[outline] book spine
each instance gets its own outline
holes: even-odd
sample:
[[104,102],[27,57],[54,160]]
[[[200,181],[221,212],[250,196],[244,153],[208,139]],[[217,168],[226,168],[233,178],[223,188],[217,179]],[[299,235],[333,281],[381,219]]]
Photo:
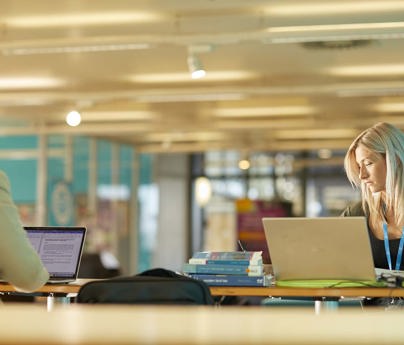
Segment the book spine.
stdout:
[[240,265],[249,266],[255,266],[262,265],[262,259],[256,260],[223,260],[206,259],[200,258],[190,258],[188,261],[189,264],[208,265],[206,264],[213,265],[231,265],[242,266]]
[[192,278],[204,281],[207,285],[212,286],[270,286],[270,280],[268,276],[254,277],[250,276],[234,275],[217,275],[195,274],[187,274]]
[[185,263],[183,266],[183,272],[186,273],[214,274],[225,274],[238,275],[259,276],[263,276],[263,265],[253,265],[255,266],[247,265],[221,265],[217,264],[213,265],[205,264],[207,265],[190,264]]
[[236,251],[232,252],[198,252],[193,255],[192,258],[204,259],[223,260],[246,260],[253,261],[262,258],[262,251],[251,252],[247,252]]

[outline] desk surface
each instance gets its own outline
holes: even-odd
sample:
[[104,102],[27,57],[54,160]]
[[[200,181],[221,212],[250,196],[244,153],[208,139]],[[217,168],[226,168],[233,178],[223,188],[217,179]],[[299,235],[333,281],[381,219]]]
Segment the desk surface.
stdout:
[[[95,279],[79,279],[74,282],[68,283],[47,284],[36,290],[36,293],[51,294],[51,293],[58,294],[64,294],[77,293],[82,285]],[[13,286],[9,284],[4,282],[0,282],[0,292],[16,292],[16,290]]]
[[[404,288],[377,288],[371,287],[349,288],[300,288],[278,287],[209,287],[213,296],[261,296],[266,297],[270,296],[275,297],[340,297],[342,296],[347,297],[404,297]],[[76,282],[68,284],[48,284],[37,290],[38,293],[49,294],[72,294],[77,293],[82,285],[87,282],[91,281],[91,279],[78,279]],[[10,285],[6,283],[0,283],[0,292],[15,292],[15,289]]]
[[371,287],[349,288],[308,288],[276,287],[210,287],[212,295],[235,296],[262,296],[283,297],[281,296],[290,297],[342,297],[340,296],[349,297],[404,297],[404,288],[381,288]]
[[236,345],[263,344],[267,343],[272,345],[301,344],[319,345],[358,344],[376,345],[385,344],[402,344],[404,337],[404,313],[400,311],[366,311],[351,310],[325,313],[320,315],[315,315],[311,312],[293,309],[275,311],[260,307],[233,307],[229,308],[209,307],[113,306],[71,304],[58,307],[50,312],[33,305],[4,306],[0,307],[0,332],[2,345],[57,345],[61,344],[90,345],[112,344],[116,345],[137,344],[170,345],[220,345],[229,344]]

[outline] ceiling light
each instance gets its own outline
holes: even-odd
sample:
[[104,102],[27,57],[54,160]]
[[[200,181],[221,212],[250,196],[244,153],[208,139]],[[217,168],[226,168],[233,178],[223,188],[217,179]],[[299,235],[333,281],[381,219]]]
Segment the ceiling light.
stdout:
[[212,188],[210,180],[206,177],[203,176],[199,177],[195,180],[195,197],[196,201],[199,206],[205,206],[209,201],[212,195]]
[[383,104],[379,104],[374,107],[375,110],[381,112],[403,112],[404,110],[404,103],[381,103]]
[[319,149],[317,153],[317,154],[320,159],[330,159],[332,156],[332,151],[329,149]]
[[287,5],[271,5],[265,12],[271,15],[280,16],[298,16],[307,15],[311,16],[315,15],[342,14],[351,14],[355,12],[362,14],[366,13],[375,12],[377,13],[385,11],[396,11],[404,8],[404,4],[402,0],[391,1],[386,0],[382,1],[365,1],[337,2],[333,1],[331,2],[324,1],[300,4],[297,3],[293,4],[288,3]]
[[[151,74],[138,74],[131,76],[128,78],[131,82],[140,83],[170,83],[177,82],[182,83],[189,80],[189,73],[158,73],[154,74],[150,73]],[[218,81],[225,80],[229,81],[236,80],[252,79],[257,77],[257,74],[251,72],[239,70],[232,70],[228,71],[209,71],[209,73],[204,80],[213,81]]]
[[206,75],[206,71],[204,69],[200,60],[196,55],[192,54],[190,54],[187,59],[188,65],[191,75],[192,79],[198,79],[202,78]]
[[74,127],[78,126],[81,122],[81,116],[79,112],[77,111],[71,111],[67,114],[66,118],[66,122],[69,126]]
[[352,40],[389,39],[398,39],[404,37],[402,30],[404,27],[404,22],[398,22],[357,23],[336,24],[314,25],[288,26],[274,27],[270,27],[265,30],[269,35],[262,40],[266,43],[288,43],[324,41]]
[[150,48],[150,45],[145,43],[132,43],[130,44],[112,44],[82,45],[60,46],[39,47],[13,48],[6,49],[6,48],[2,50],[3,55],[29,55],[42,54],[75,53],[97,52],[116,51],[122,51],[135,50],[146,49]]
[[301,139],[320,139],[339,138],[343,139],[344,138],[353,138],[357,134],[354,129],[347,129],[341,128],[343,129],[317,129],[287,130],[280,130],[275,132],[274,137],[277,139],[292,139],[296,140]]
[[82,118],[87,122],[92,121],[96,122],[115,121],[135,121],[150,120],[154,117],[154,113],[150,111],[138,110],[134,110],[130,111],[130,110],[125,111],[109,110],[100,111],[94,110],[82,111]]
[[16,89],[41,88],[56,87],[62,85],[62,82],[59,80],[51,78],[25,77],[21,78],[19,77],[13,78],[0,78],[0,89]]
[[240,168],[242,170],[248,170],[250,167],[250,163],[248,159],[243,159],[238,162],[239,169]]
[[272,116],[297,115],[304,115],[313,113],[313,108],[306,106],[286,106],[284,107],[260,107],[238,108],[228,108],[218,109],[214,111],[215,116],[220,117],[253,117],[261,116],[259,117]]
[[328,70],[330,74],[340,76],[358,76],[371,75],[375,76],[390,75],[400,75],[404,74],[404,64],[395,65],[393,64],[387,64],[383,65],[379,65],[349,66],[339,67],[333,68]]
[[140,102],[165,103],[168,102],[192,102],[215,101],[238,100],[244,99],[246,95],[239,93],[211,93],[203,94],[205,93],[195,94],[177,94],[145,95],[140,95],[136,97],[136,100]]
[[404,22],[381,22],[379,23],[360,23],[338,24],[312,25],[296,26],[272,27],[267,29],[267,32],[272,33],[280,33],[303,32],[312,32],[342,30],[353,30],[376,29],[404,28]]
[[156,21],[157,20],[161,20],[162,16],[151,12],[104,12],[100,13],[89,13],[63,14],[40,16],[25,16],[9,18],[4,22],[7,27],[31,28],[42,27],[54,27],[77,26],[87,26],[102,25],[102,26],[114,24],[132,24]]

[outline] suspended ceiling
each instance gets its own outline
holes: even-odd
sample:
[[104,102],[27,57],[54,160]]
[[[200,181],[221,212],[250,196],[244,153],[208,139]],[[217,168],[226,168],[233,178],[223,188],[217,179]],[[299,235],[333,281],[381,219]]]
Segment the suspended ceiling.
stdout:
[[[2,0],[0,4],[0,122],[2,135],[53,134],[85,135],[109,139],[132,145],[140,152],[195,152],[211,150],[286,150],[345,149],[359,131],[379,121],[389,121],[404,129],[404,1],[325,1],[189,0],[85,1],[63,0],[54,1]],[[197,55],[208,73],[201,79],[191,79],[187,63],[189,54]],[[82,114],[82,124],[70,128],[65,122],[65,115],[74,108]]]

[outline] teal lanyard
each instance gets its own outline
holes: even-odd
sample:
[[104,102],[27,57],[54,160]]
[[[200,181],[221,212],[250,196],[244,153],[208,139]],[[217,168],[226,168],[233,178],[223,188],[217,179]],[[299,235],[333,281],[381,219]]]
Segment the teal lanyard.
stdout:
[[[388,233],[387,224],[383,222],[384,241],[386,256],[388,264],[390,270],[392,270],[392,263],[389,244]],[[404,227],[403,227],[400,241],[398,249],[396,261],[395,270],[400,270],[400,269],[402,258],[404,243]]]

